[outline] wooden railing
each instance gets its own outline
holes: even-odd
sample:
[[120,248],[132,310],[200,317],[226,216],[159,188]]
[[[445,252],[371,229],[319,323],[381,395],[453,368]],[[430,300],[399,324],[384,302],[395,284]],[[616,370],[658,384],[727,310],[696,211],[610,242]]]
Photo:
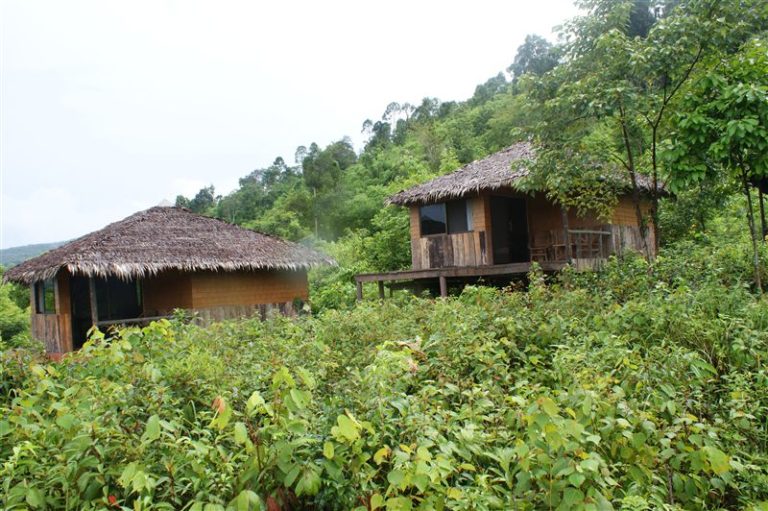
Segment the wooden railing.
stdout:
[[574,229],[569,231],[571,247],[571,258],[580,259],[602,259],[607,258],[610,252],[610,240],[611,232],[602,230]]
[[140,317],[134,318],[130,318],[111,320],[104,320],[96,322],[96,326],[104,326],[127,325],[147,323],[163,319],[170,319],[174,316],[168,315],[164,315],[162,316]]
[[587,259],[606,259],[611,251],[611,231],[596,229],[569,229],[568,234],[568,240],[565,239],[565,230],[551,230],[544,240],[537,240],[538,242],[531,246],[531,255],[533,260],[542,261],[563,261]]

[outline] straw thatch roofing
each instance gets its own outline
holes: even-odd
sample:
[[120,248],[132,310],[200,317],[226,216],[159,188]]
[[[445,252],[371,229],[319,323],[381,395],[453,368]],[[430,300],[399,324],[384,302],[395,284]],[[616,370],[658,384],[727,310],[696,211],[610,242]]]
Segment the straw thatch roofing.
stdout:
[[166,270],[196,271],[201,270],[226,271],[271,269],[298,270],[324,264],[336,264],[332,259],[301,245],[239,227],[220,220],[197,215],[184,208],[170,207],[154,207],[140,212],[13,267],[5,272],[4,280],[27,284],[52,277],[63,268],[74,274],[103,277],[115,276],[125,279],[145,277]]
[[[512,170],[512,163],[518,160],[534,160],[535,152],[531,144],[527,142],[520,142],[479,160],[474,161],[448,174],[438,177],[427,182],[399,192],[388,199],[386,203],[401,205],[423,204],[439,202],[464,196],[467,194],[513,187],[518,180],[528,175],[529,171],[523,166]],[[638,184],[640,188],[647,191],[651,189],[651,182],[644,176],[638,176]]]

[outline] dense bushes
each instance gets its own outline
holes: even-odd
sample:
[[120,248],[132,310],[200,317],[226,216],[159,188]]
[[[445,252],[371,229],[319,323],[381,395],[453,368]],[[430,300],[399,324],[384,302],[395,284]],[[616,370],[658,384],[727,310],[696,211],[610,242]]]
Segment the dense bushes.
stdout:
[[220,509],[613,509],[761,509],[768,497],[768,304],[738,282],[749,278],[749,270],[715,266],[703,245],[670,251],[651,267],[641,259],[611,262],[601,274],[566,273],[546,287],[536,274],[527,293],[468,287],[460,297],[437,301],[401,296],[383,302],[369,301],[346,311],[327,310],[317,317],[224,323],[205,329],[174,321],[121,331],[108,339],[98,337],[82,351],[55,365],[26,350],[3,351],[0,379],[0,494],[5,508],[90,508],[94,507]]
[[[25,343],[29,329],[29,310],[25,310],[29,305],[29,294],[27,290],[21,286],[13,284],[4,284],[0,283],[0,345],[4,342],[8,345],[16,346]],[[3,267],[0,265],[0,280],[2,279],[3,271]]]

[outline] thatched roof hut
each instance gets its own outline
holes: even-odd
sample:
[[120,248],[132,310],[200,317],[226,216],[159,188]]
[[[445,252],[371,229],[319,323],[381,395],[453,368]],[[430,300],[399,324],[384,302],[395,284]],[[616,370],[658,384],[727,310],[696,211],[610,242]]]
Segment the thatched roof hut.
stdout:
[[168,316],[178,309],[193,312],[198,321],[206,322],[252,316],[265,317],[272,311],[293,315],[308,297],[307,269],[317,265],[336,264],[332,259],[301,245],[239,227],[223,221],[198,215],[184,208],[170,207],[154,207],[138,213],[11,268],[4,275],[5,280],[31,285],[31,335],[45,342],[47,352],[55,357],[82,347],[91,326],[107,328],[121,324],[142,324]]
[[256,270],[266,269],[279,270],[298,270],[324,264],[335,264],[332,259],[301,245],[239,227],[217,219],[201,216],[179,207],[154,207],[135,214],[6,270],[4,280],[27,284],[51,278],[64,268],[72,275],[94,277],[115,276],[124,279],[140,278],[169,270],[192,271],[210,270],[217,271]]
[[[399,192],[388,199],[389,204],[403,205],[422,204],[444,201],[465,196],[469,194],[515,187],[516,183],[529,174],[529,170],[524,166],[518,166],[513,170],[512,166],[514,162],[535,160],[535,150],[529,142],[519,142],[479,160],[474,161],[450,173],[433,179],[429,181]],[[651,189],[650,180],[644,176],[638,176],[638,184],[642,190],[647,191]]]

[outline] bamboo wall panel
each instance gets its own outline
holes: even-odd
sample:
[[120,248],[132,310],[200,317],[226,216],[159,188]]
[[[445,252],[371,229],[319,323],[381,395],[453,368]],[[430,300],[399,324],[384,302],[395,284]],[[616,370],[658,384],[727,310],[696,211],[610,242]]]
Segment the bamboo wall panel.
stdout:
[[[638,226],[637,216],[634,202],[630,196],[623,196],[620,199],[613,213],[611,221],[612,224],[617,225]],[[643,199],[641,203],[641,210],[643,215],[650,224],[651,221],[650,214],[651,204],[649,200]]]
[[202,325],[208,325],[215,322],[234,319],[251,318],[255,317],[264,320],[274,315],[280,314],[293,317],[297,314],[292,300],[288,302],[251,305],[239,305],[212,307],[199,309],[194,309],[195,319],[195,323]]
[[411,239],[416,239],[420,237],[420,206],[416,205],[410,207],[409,211],[410,217],[410,233]]
[[193,274],[191,278],[192,292],[192,309],[200,309],[225,306],[265,304],[289,302],[295,299],[308,300],[308,287],[306,271],[270,271],[266,270],[257,272],[201,272]]
[[167,271],[143,280],[142,284],[143,292],[143,310],[145,316],[156,316],[170,314],[174,309],[179,308],[187,309],[192,307],[192,286],[190,274],[176,271]]

